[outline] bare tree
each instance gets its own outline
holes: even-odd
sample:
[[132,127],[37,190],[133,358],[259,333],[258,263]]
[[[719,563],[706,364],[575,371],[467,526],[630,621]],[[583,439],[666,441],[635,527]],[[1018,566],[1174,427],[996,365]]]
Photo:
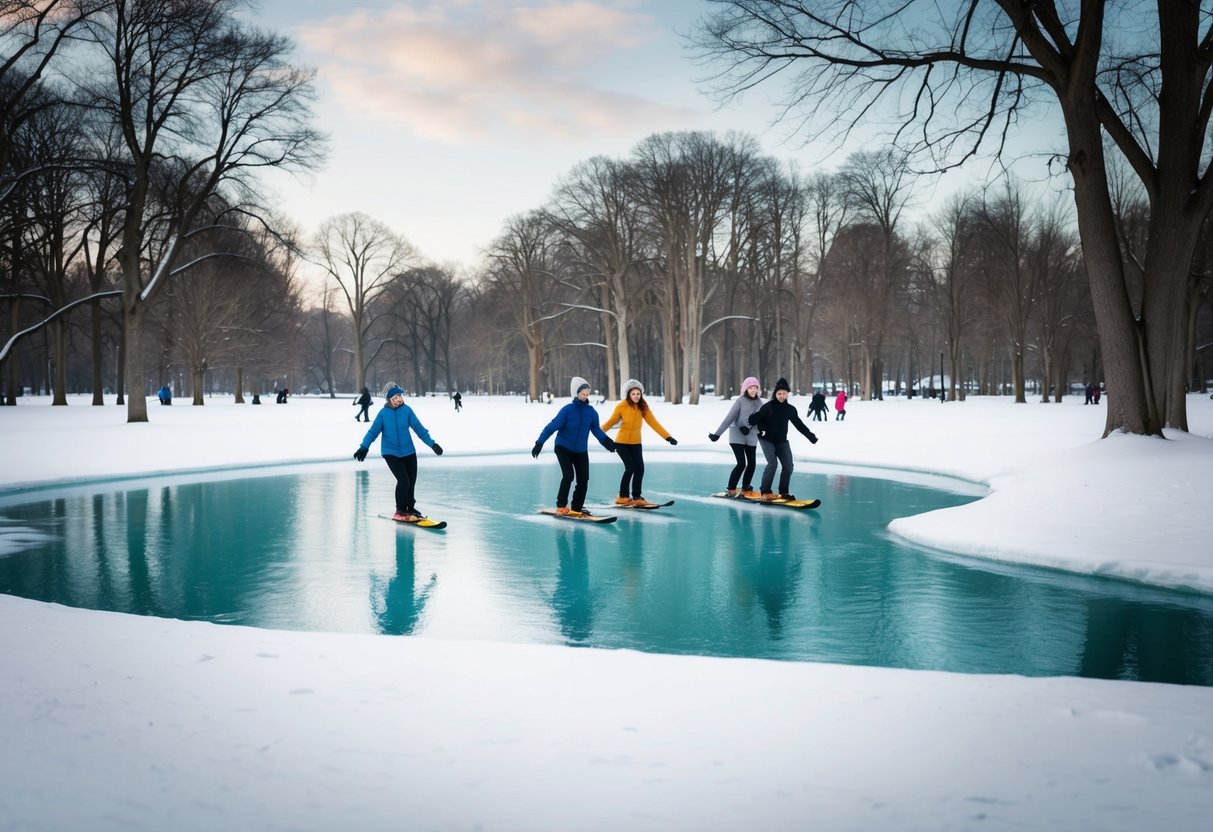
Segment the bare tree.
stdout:
[[404,238],[389,229],[385,224],[362,213],[347,213],[322,222],[316,235],[314,247],[319,264],[340,289],[348,309],[353,327],[352,347],[354,355],[355,389],[359,390],[365,385],[366,372],[375,353],[368,354],[373,329],[379,316],[390,311],[390,305],[378,303],[397,275],[407,267],[416,256],[415,250]]
[[901,218],[912,196],[913,182],[907,162],[903,155],[890,150],[857,152],[850,157],[840,174],[849,204],[861,219],[871,223],[879,230],[882,253],[880,260],[884,273],[867,287],[861,301],[864,317],[856,334],[860,337],[861,395],[863,400],[882,397],[883,366],[881,357],[887,328],[892,314],[892,304],[906,274],[903,241],[898,235]]
[[978,219],[971,195],[956,195],[929,220],[931,239],[918,247],[912,268],[917,274],[917,284],[927,290],[922,295],[938,317],[949,358],[950,396],[962,400],[965,396],[963,384],[958,389],[957,383],[961,370],[961,355],[966,346],[972,324],[971,306],[975,301],[972,289],[975,276],[973,245],[974,227]]
[[516,335],[520,336],[526,348],[528,360],[527,390],[531,400],[538,400],[543,384],[542,372],[550,346],[548,330],[552,322],[568,312],[567,308],[557,310],[557,277],[554,250],[557,241],[553,228],[540,211],[508,219],[505,229],[486,251],[490,262],[485,278],[485,284],[497,291],[496,299],[507,305]]
[[42,94],[42,82],[57,54],[80,33],[83,24],[109,4],[109,0],[0,0],[0,203],[5,199],[11,187],[27,171],[17,170],[6,176],[9,166],[13,137],[22,124],[55,100]]
[[707,133],[654,134],[640,143],[633,153],[640,177],[642,205],[659,239],[668,278],[663,305],[663,335],[665,339],[665,399],[678,404],[686,392],[692,405],[699,402],[700,360],[703,331],[703,312],[712,288],[709,281],[715,262],[717,236],[724,220],[733,176],[737,174],[739,157],[756,156],[757,144],[751,137],[731,136],[724,142]]
[[1031,221],[1024,203],[1022,191],[1008,181],[1002,195],[995,199],[983,199],[979,209],[981,222],[979,236],[982,246],[983,268],[989,305],[1005,336],[1012,367],[1012,384],[1016,403],[1026,403],[1024,365],[1025,352],[1028,347],[1028,331],[1037,293],[1038,270],[1031,268],[1029,261],[1030,253]]
[[549,220],[573,241],[577,258],[594,278],[592,287],[606,337],[609,398],[613,400],[619,397],[621,383],[631,377],[628,335],[637,301],[638,266],[648,258],[640,210],[636,197],[636,171],[624,162],[595,157],[575,167],[557,187],[549,213]]
[[[1183,362],[1187,281],[1201,224],[1213,205],[1213,172],[1209,167],[1213,87],[1208,67],[1213,21],[1199,3],[1117,4],[1096,0],[1071,8],[1050,0],[941,3],[911,0],[823,0],[811,4],[770,0],[713,0],[721,9],[706,20],[700,41],[703,57],[722,61],[722,91],[736,95],[785,72],[793,76],[787,104],[805,117],[798,125],[808,138],[868,124],[874,114],[897,125],[894,140],[938,168],[960,164],[982,151],[1002,152],[1011,127],[1047,98],[1060,108],[1068,145],[1061,157],[1070,176],[1108,384],[1111,388],[1104,435],[1114,431],[1160,435],[1164,425],[1187,430]],[[1123,156],[1150,199],[1149,233],[1144,256],[1141,315],[1135,315],[1112,203],[1105,135],[1114,154]]]
[[218,215],[216,200],[235,206],[256,194],[255,172],[265,168],[297,169],[315,164],[322,140],[310,126],[311,73],[291,66],[286,60],[292,44],[282,37],[254,30],[236,19],[234,0],[116,0],[90,23],[111,77],[93,88],[98,110],[118,126],[125,143],[123,164],[129,181],[118,261],[122,268],[126,379],[132,388],[128,403],[128,422],[147,421],[144,364],[144,328],[148,306],[169,278],[191,266],[179,263],[186,241],[210,230],[204,223]]

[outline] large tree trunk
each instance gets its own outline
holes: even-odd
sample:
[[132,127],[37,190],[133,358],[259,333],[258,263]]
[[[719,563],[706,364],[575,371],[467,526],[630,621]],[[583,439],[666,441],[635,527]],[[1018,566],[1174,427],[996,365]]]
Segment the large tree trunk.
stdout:
[[[4,405],[9,406],[15,406],[16,402],[19,377],[19,346],[15,343],[9,353],[7,360],[8,381]],[[9,304],[10,312],[10,332],[20,332],[20,299],[12,299]]]
[[207,367],[205,362],[200,366],[195,366],[192,371],[193,398],[192,404],[196,406],[200,406],[204,405],[204,394],[205,375]]
[[90,306],[90,329],[92,385],[92,406],[104,406],[103,396],[102,355],[101,316],[100,301],[94,301]]
[[[1169,216],[1170,212],[1156,207],[1152,213],[1145,264],[1145,289],[1143,297],[1142,314],[1144,325],[1149,392],[1158,411],[1161,426],[1187,431],[1186,404],[1186,375],[1187,362],[1185,338],[1187,330],[1186,304],[1190,270],[1202,219],[1185,216]],[[1179,200],[1163,196],[1159,201],[1164,206],[1175,205]]]
[[67,328],[65,319],[61,318],[51,323],[51,331],[54,357],[53,390],[52,406],[67,406],[66,383]]
[[124,375],[129,386],[127,404],[127,423],[148,422],[147,399],[144,362],[144,328],[146,311],[143,304],[136,299],[132,304],[124,298]]

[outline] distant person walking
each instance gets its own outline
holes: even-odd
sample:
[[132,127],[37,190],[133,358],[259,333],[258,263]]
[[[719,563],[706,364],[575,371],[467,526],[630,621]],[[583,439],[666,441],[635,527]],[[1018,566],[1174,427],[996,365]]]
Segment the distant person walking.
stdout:
[[742,383],[741,394],[734,399],[732,406],[715,432],[709,434],[709,440],[716,443],[725,429],[729,429],[729,443],[735,457],[735,465],[730,473],[726,490],[728,495],[755,498],[760,494],[752,488],[752,478],[756,468],[756,452],[758,444],[758,433],[750,424],[750,419],[765,403],[760,397],[760,386],[757,377],[747,377]]
[[163,406],[172,404],[172,393],[170,387],[166,384],[159,389],[158,394],[159,403]]
[[812,397],[808,409],[813,421],[825,421],[829,410],[823,390],[816,390]]
[[455,391],[452,398],[454,402],[454,408],[457,413],[461,411],[462,404],[462,397],[459,391]]
[[[790,390],[788,383],[783,377],[775,383],[773,398],[749,418],[750,424],[758,428],[759,445],[763,450],[766,463],[761,484],[761,497],[765,500],[795,500],[794,496],[789,493],[790,479],[794,465],[788,434],[789,423],[814,444],[819,440],[800,419],[794,406],[787,401]],[[779,493],[772,492],[776,469],[780,471]]]
[[848,397],[845,390],[839,390],[835,400],[836,421],[840,421],[845,420],[846,412],[845,408]]
[[1102,386],[1098,384],[1093,385],[1092,402],[1095,406],[1100,404],[1102,392]]
[[431,436],[410,407],[404,403],[403,389],[391,382],[384,391],[385,402],[353,456],[360,462],[364,461],[373,442],[382,435],[381,450],[384,459],[396,480],[395,497],[396,510],[392,519],[401,522],[415,522],[424,516],[415,506],[415,487],[417,472],[417,457],[412,435],[413,433],[437,455],[442,455],[443,449]]
[[1085,384],[1085,396],[1084,405],[1091,405],[1094,401],[1094,385],[1090,383]]
[[644,397],[642,384],[633,378],[624,382],[624,396],[601,427],[604,432],[612,429],[616,424],[620,425],[614,449],[625,466],[615,504],[622,506],[653,507],[652,503],[642,497],[642,485],[645,468],[643,458],[641,440],[642,423],[646,421],[653,430],[671,445],[677,445],[677,441],[657,421]]
[[369,407],[374,402],[367,386],[362,386],[361,395],[354,401],[354,405],[360,406],[360,411],[355,417],[356,422],[361,421],[370,422],[369,413]]
[[[574,377],[569,385],[572,398],[542,430],[532,449],[533,458],[538,458],[548,437],[555,433],[554,451],[561,469],[562,476],[557,495],[557,513],[563,515],[587,516],[591,513],[583,509],[588,486],[589,469],[588,438],[592,432],[607,451],[616,451],[616,443],[603,432],[599,425],[597,413],[589,402],[590,385],[584,378]],[[575,480],[571,505],[569,504],[569,491]]]
[[284,388],[277,392],[276,403],[281,404],[287,403],[287,399],[289,395],[289,389],[284,387]]

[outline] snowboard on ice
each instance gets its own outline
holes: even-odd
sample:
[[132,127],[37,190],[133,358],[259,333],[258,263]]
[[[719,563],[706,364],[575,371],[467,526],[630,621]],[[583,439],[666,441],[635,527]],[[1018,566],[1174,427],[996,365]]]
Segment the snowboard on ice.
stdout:
[[447,527],[447,521],[436,521],[426,517],[422,517],[415,521],[399,521],[394,519],[393,515],[383,514],[378,514],[380,518],[391,520],[401,526],[413,526],[433,530],[439,530]]
[[580,522],[606,524],[616,522],[617,517],[608,515],[558,514],[556,509],[549,508],[541,509],[539,513],[555,517],[558,519]]
[[670,500],[665,502],[648,505],[646,506],[625,505],[612,504],[610,508],[619,509],[628,509],[644,511],[649,511],[670,506],[674,504],[675,500]]
[[817,508],[821,503],[821,499],[813,499],[805,500],[799,499],[790,501],[786,500],[766,500],[759,498],[749,498],[730,495],[726,492],[717,492],[711,496],[748,504],[757,504],[774,507],[803,510]]

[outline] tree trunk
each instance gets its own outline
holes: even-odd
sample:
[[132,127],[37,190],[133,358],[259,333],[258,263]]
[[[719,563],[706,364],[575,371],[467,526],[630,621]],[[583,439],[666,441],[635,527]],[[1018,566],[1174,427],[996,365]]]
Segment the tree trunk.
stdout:
[[54,358],[53,389],[53,395],[52,406],[66,406],[66,380],[67,329],[66,322],[62,317],[51,323],[51,328]]
[[145,310],[142,303],[136,298],[133,304],[128,301],[124,302],[124,324],[123,361],[124,373],[129,385],[127,405],[127,423],[148,422],[147,397],[144,362],[144,320]]
[[[19,346],[15,343],[9,353],[7,360],[8,381],[5,402],[5,406],[16,406],[17,388],[19,376]],[[12,299],[9,305],[10,311],[10,332],[20,332],[20,299]]]
[[205,375],[207,366],[205,361],[201,366],[195,366],[192,370],[193,398],[192,404],[195,406],[204,406],[204,396],[203,396],[205,380]]
[[125,406],[126,350],[126,331],[124,325],[121,330],[119,337],[118,352],[118,359],[116,369],[116,406]]
[[92,406],[104,406],[103,391],[102,335],[101,330],[102,321],[101,314],[100,301],[94,301],[90,306],[90,329],[92,384]]
[[[1193,219],[1186,216],[1170,216],[1171,212],[1157,209],[1152,213],[1145,265],[1145,281],[1142,312],[1144,326],[1149,390],[1159,414],[1160,426],[1187,431],[1186,402],[1186,368],[1187,298],[1190,272],[1200,225],[1200,218]],[[1178,200],[1163,198],[1159,202],[1170,205]]]
[[663,392],[665,401],[675,404],[681,403],[681,393],[678,389],[681,381],[679,373],[677,323],[676,319],[677,293],[673,286],[673,280],[671,276],[666,301],[661,311],[663,351]]
[[[235,396],[234,403],[239,404],[244,404],[245,400],[243,394],[244,381],[243,380],[243,368],[239,366],[236,370],[235,389]],[[332,389],[330,385],[330,397],[332,397]]]

